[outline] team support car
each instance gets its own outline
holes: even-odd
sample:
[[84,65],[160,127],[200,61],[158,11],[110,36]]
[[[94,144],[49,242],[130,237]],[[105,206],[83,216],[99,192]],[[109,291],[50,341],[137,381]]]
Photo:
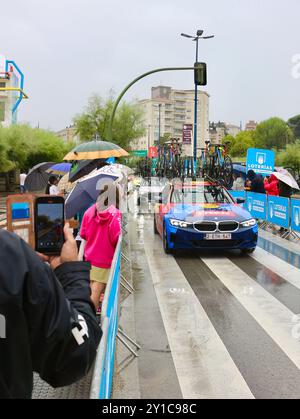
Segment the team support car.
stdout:
[[177,249],[239,249],[244,253],[252,253],[257,246],[258,228],[256,221],[251,214],[235,202],[225,187],[210,181],[191,183],[178,183],[167,185],[161,195],[159,204],[156,205],[154,219],[154,232],[162,237],[164,249],[167,254]]

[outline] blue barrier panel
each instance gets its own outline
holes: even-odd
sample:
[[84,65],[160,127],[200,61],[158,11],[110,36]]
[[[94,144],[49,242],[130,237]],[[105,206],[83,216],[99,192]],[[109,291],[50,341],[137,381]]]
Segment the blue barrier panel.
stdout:
[[269,196],[268,201],[268,220],[269,222],[280,226],[284,228],[289,228],[290,224],[290,216],[289,218],[290,210],[290,206],[289,202],[290,200],[288,198],[278,197]]
[[291,199],[291,226],[292,230],[297,231],[295,232],[300,232],[300,200],[295,199]]
[[107,317],[109,320],[106,355],[105,359],[106,381],[105,391],[103,394],[100,388],[100,399],[109,399],[111,395],[112,386],[114,369],[115,357],[116,343],[116,339],[118,331],[119,313],[119,298],[120,276],[120,271],[121,253],[119,253],[116,267],[108,300],[107,311]]
[[101,319],[101,323],[103,334],[97,354],[94,370],[91,386],[90,397],[92,399],[110,399],[111,395],[113,379],[116,347],[116,340],[118,331],[119,313],[120,280],[121,274],[120,270],[121,262],[122,238],[120,236],[113,260],[109,280],[106,289],[104,300],[102,304]]
[[265,220],[267,219],[267,196],[268,195],[249,192],[247,194],[245,209],[247,209],[251,214],[254,218]]

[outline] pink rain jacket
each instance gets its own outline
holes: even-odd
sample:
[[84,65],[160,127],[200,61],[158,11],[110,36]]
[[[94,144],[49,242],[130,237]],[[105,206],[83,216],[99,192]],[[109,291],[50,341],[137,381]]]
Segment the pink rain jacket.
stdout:
[[86,240],[85,255],[85,259],[95,267],[109,269],[111,266],[115,251],[121,231],[121,214],[119,210],[113,206],[102,212],[98,212],[95,204],[86,211],[84,215],[81,227],[80,235],[82,239]]

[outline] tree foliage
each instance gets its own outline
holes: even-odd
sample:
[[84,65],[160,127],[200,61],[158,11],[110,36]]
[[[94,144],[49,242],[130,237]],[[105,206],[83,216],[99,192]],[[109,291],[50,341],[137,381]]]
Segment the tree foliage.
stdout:
[[66,144],[53,133],[49,131],[33,128],[27,125],[15,125],[8,128],[0,127],[0,172],[6,172],[15,169],[27,170],[39,163],[46,161],[61,162],[64,156],[73,146],[73,144]]
[[295,139],[293,132],[286,122],[279,118],[274,117],[260,123],[257,127],[255,131],[255,144],[257,148],[275,149],[279,151],[280,150],[285,148],[287,144],[294,143]]
[[296,139],[300,140],[300,114],[293,117],[288,120],[288,124],[289,126],[292,130]]
[[[108,139],[108,132],[110,119],[114,105],[114,101],[112,97],[106,100],[96,94],[89,99],[88,105],[83,113],[76,116],[74,120],[78,133],[82,141],[89,141],[95,138],[97,133],[101,139],[106,140]],[[113,137],[113,142],[124,148],[129,148],[130,142],[143,136],[145,132],[145,128],[142,123],[143,115],[141,109],[137,105],[124,102],[118,109],[115,117],[112,131]]]
[[230,143],[230,155],[233,157],[245,157],[247,154],[247,149],[255,147],[255,143],[254,134],[253,132],[246,131],[242,131],[235,137],[229,135],[224,138],[223,143],[227,142]]
[[283,166],[281,167],[291,168],[293,172],[299,175],[300,173],[300,140],[298,140],[295,144],[291,144],[287,145],[286,149],[278,153],[276,157],[276,162],[277,166]]

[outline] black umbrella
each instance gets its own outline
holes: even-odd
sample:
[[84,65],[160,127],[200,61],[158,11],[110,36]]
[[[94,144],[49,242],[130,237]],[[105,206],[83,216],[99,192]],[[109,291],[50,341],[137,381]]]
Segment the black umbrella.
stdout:
[[32,168],[29,172],[27,177],[25,181],[25,187],[27,191],[32,192],[37,192],[44,191],[47,185],[49,178],[54,175],[45,172],[56,163],[50,162],[45,162],[37,165]]
[[96,159],[94,160],[90,160],[74,161],[69,174],[69,182],[74,182],[84,176],[86,176],[90,174],[94,169],[99,169],[107,164],[105,159]]

